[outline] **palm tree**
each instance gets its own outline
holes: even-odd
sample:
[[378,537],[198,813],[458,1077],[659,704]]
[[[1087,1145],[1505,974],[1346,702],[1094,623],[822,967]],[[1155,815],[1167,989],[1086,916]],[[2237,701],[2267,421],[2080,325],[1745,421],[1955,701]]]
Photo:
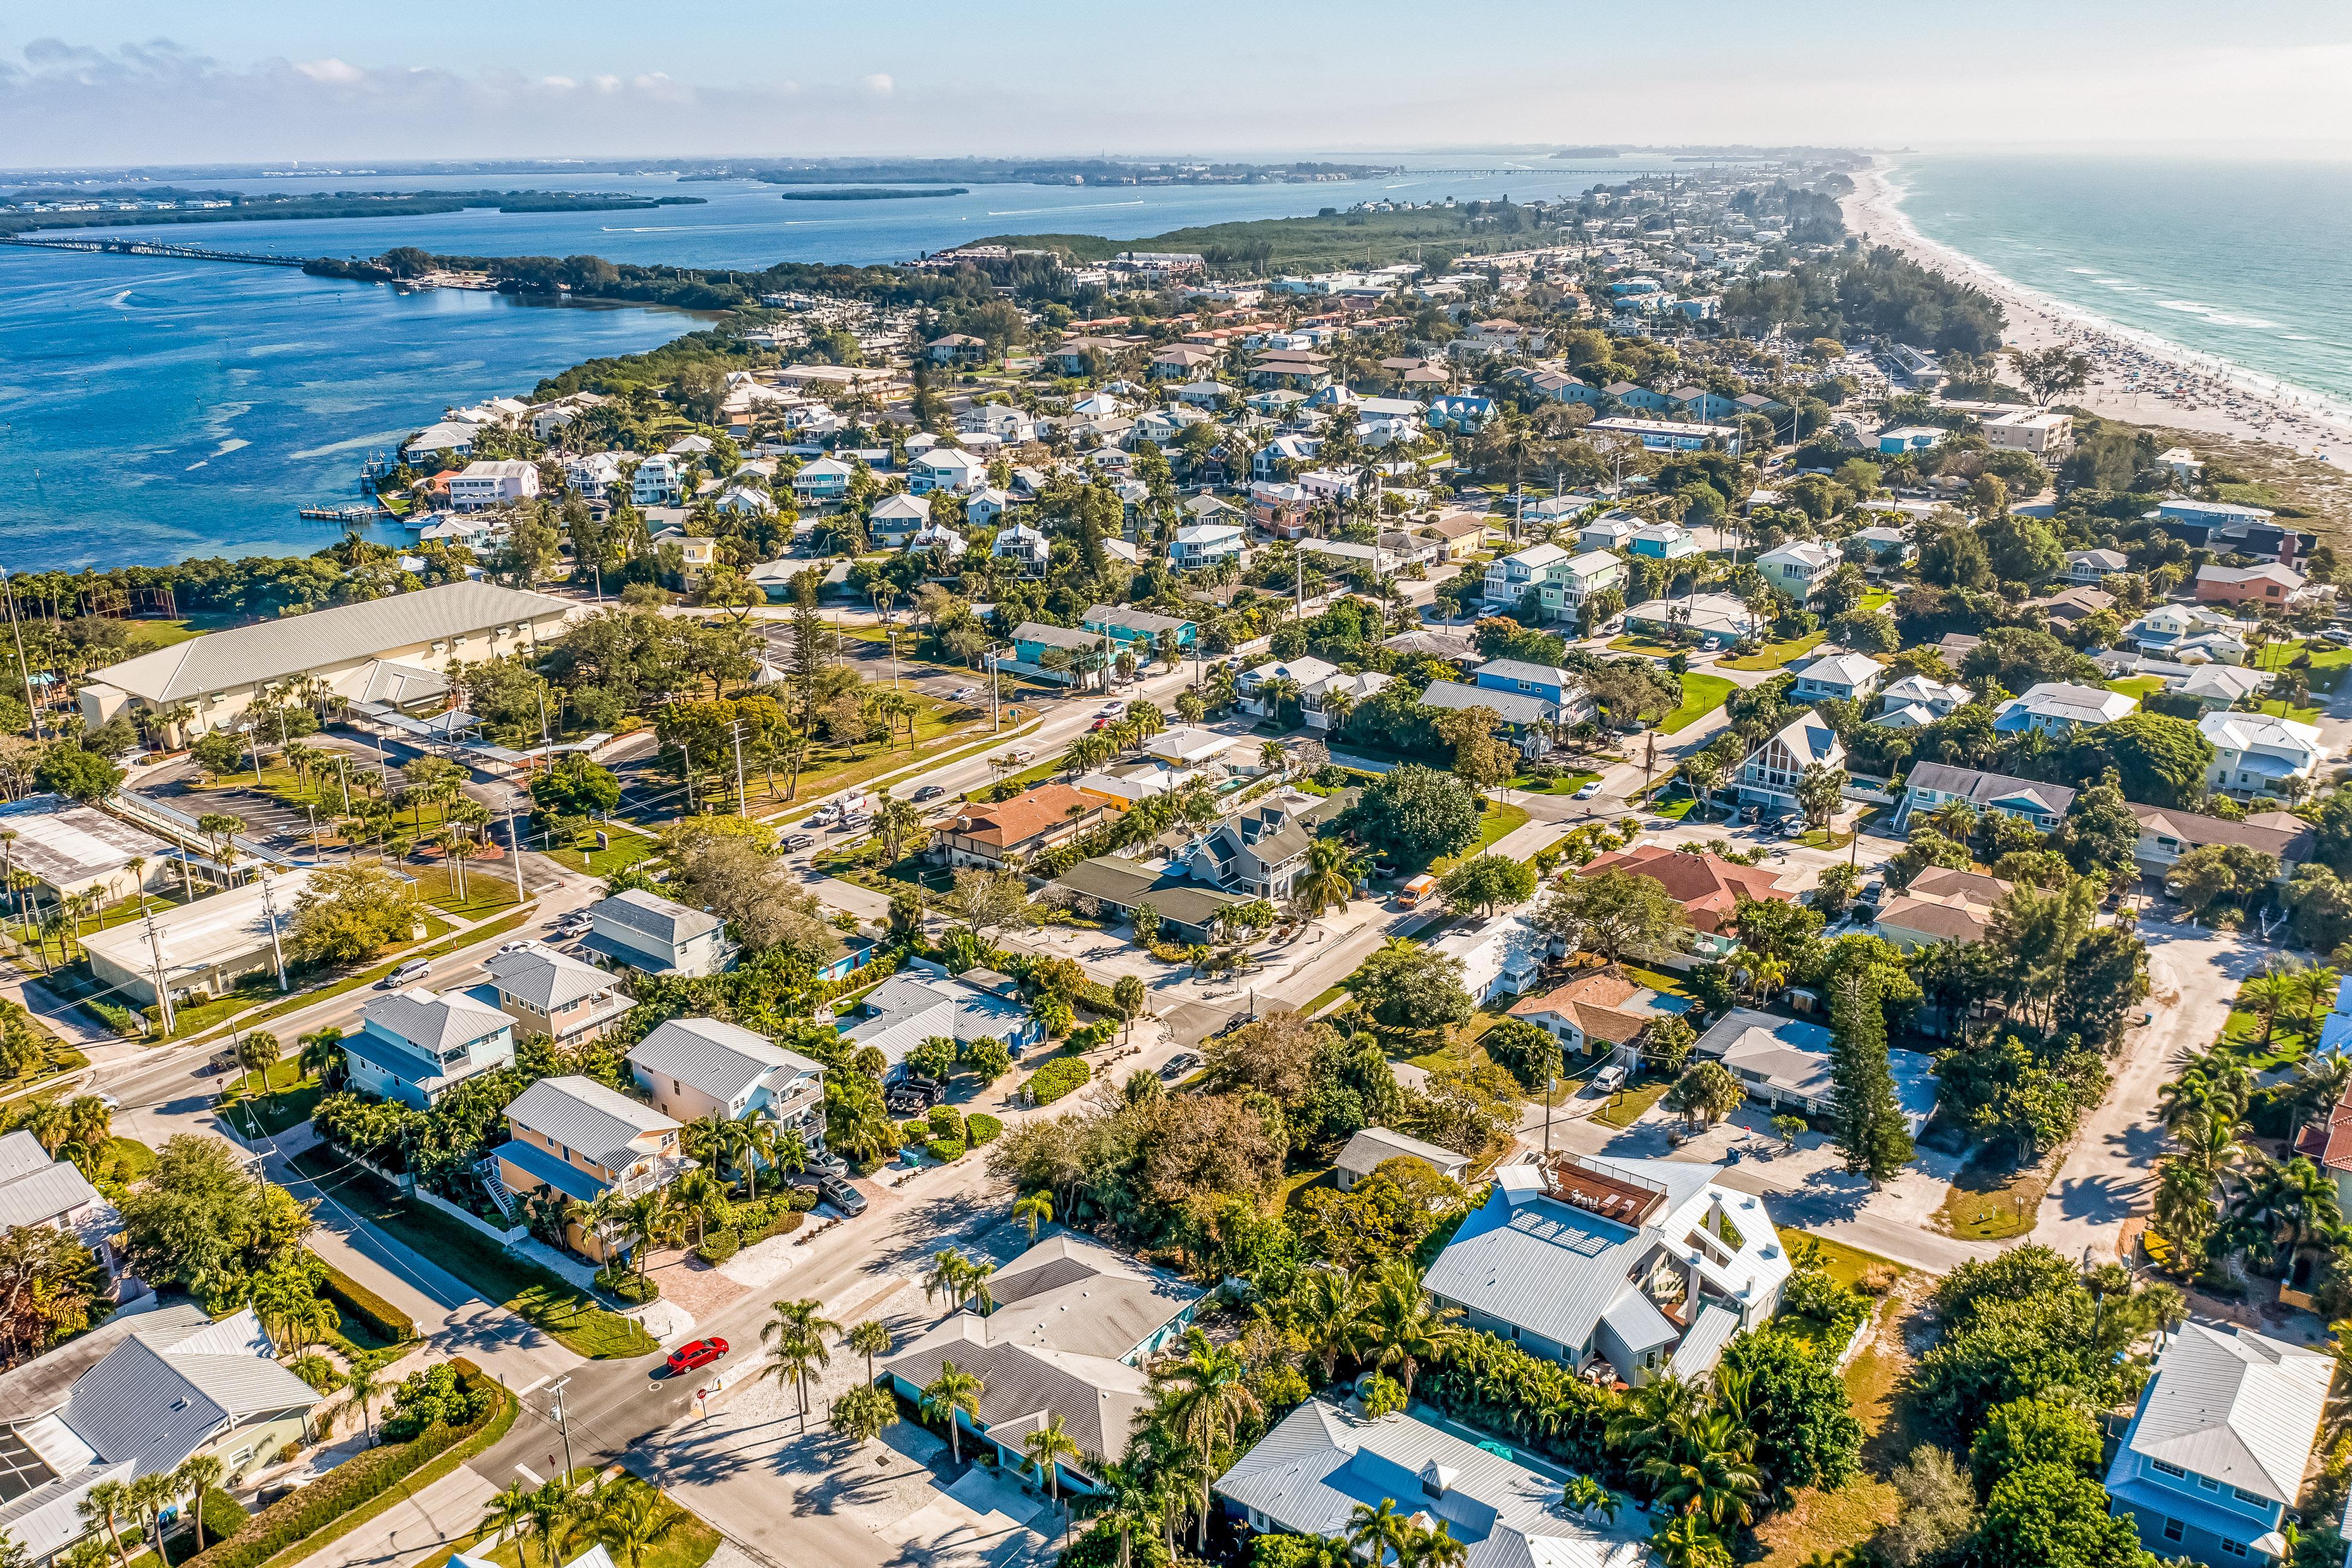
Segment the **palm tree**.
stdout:
[[773,1342],[773,1360],[760,1374],[791,1381],[797,1389],[799,1412],[803,1432],[808,1412],[808,1382],[810,1372],[831,1365],[825,1336],[840,1333],[840,1325],[820,1316],[821,1301],[812,1299],[771,1303],[775,1315],[761,1330],[761,1343]]
[[943,1359],[935,1379],[920,1390],[919,1410],[926,1419],[946,1421],[953,1462],[961,1465],[959,1415],[978,1420],[980,1397],[985,1386],[981,1379],[973,1374],[959,1371],[951,1361]]
[[1141,1467],[1108,1461],[1097,1467],[1093,1493],[1074,1495],[1070,1506],[1087,1512],[1097,1521],[1097,1527],[1107,1525],[1117,1530],[1119,1542],[1118,1568],[1131,1568],[1133,1533],[1137,1528],[1155,1523],[1162,1513],[1161,1498]]
[[1206,1484],[1220,1444],[1230,1441],[1242,1417],[1261,1414],[1261,1403],[1244,1383],[1248,1365],[1234,1348],[1213,1344],[1198,1326],[1186,1329],[1181,1354],[1154,1372],[1152,1383],[1172,1428],[1189,1439],[1195,1448],[1202,1468],[1199,1542],[1204,1555],[1210,1501]]
[[1355,888],[1355,868],[1353,856],[1346,844],[1338,838],[1318,837],[1308,847],[1307,873],[1298,879],[1295,889],[1296,896],[1318,917],[1326,907],[1345,907]]
[[898,1405],[891,1394],[871,1383],[846,1390],[834,1404],[828,1419],[834,1429],[845,1434],[861,1446],[874,1440],[898,1418]]
[[183,1461],[172,1473],[175,1494],[191,1499],[190,1512],[195,1527],[195,1543],[200,1553],[204,1547],[203,1501],[206,1494],[219,1483],[225,1472],[224,1461],[215,1454],[200,1453]]
[[1465,1568],[1467,1551],[1464,1542],[1452,1536],[1447,1522],[1440,1519],[1433,1526],[1423,1526],[1416,1521],[1412,1525],[1406,1541],[1399,1552],[1400,1568]]
[[1698,1411],[1705,1401],[1699,1386],[1677,1378],[1658,1378],[1636,1387],[1619,1399],[1607,1419],[1603,1436],[1608,1447],[1635,1460],[1662,1444],[1675,1421]]
[[1046,1423],[1025,1435],[1022,1443],[1031,1466],[1046,1482],[1050,1500],[1059,1506],[1058,1481],[1062,1459],[1077,1460],[1082,1452],[1066,1430],[1064,1419],[1060,1415],[1053,1415]]
[[1651,1544],[1665,1568],[1710,1568],[1729,1559],[1726,1547],[1700,1520],[1690,1514],[1676,1514],[1651,1538]]
[[2299,1010],[2303,1033],[2308,1036],[2315,1030],[2317,1018],[2333,1005],[2343,976],[2337,969],[2324,965],[2297,964],[2288,974],[2288,990]]
[[1025,1225],[1030,1240],[1034,1243],[1041,1225],[1053,1223],[1054,1210],[1050,1194],[1039,1191],[1018,1199],[1012,1207],[1012,1216],[1014,1221]]
[[640,1279],[644,1278],[653,1249],[669,1237],[674,1221],[673,1208],[667,1193],[658,1186],[621,1203],[616,1216],[621,1222],[626,1234],[633,1237],[632,1258]]
[[934,1254],[933,1268],[922,1279],[928,1302],[938,1291],[949,1294],[954,1307],[961,1309],[971,1266],[960,1252],[948,1248]]
[[641,1568],[645,1552],[672,1531],[683,1515],[649,1486],[640,1484],[618,1498],[607,1500],[595,1517],[593,1531],[597,1539],[625,1554],[630,1568]]
[[693,1218],[696,1246],[703,1242],[708,1224],[714,1219],[723,1225],[730,1215],[725,1184],[708,1168],[697,1168],[681,1174],[669,1187],[677,1214]]
[[268,1089],[268,1073],[278,1061],[280,1047],[277,1037],[266,1031],[254,1031],[238,1037],[234,1048],[240,1068],[246,1075],[257,1075],[256,1093],[266,1093]]
[[476,1530],[477,1537],[490,1537],[495,1544],[503,1541],[509,1533],[520,1534],[529,1528],[531,1521],[530,1495],[521,1481],[516,1481],[492,1496]]
[[1754,1436],[1739,1429],[1728,1415],[1687,1414],[1677,1418],[1668,1437],[1672,1451],[1644,1458],[1638,1471],[1655,1487],[1655,1502],[1679,1512],[1704,1518],[1717,1532],[1748,1522],[1762,1489],[1759,1473],[1748,1461]]
[[1462,1339],[1458,1309],[1433,1307],[1423,1290],[1421,1273],[1402,1259],[1391,1263],[1371,1280],[1360,1308],[1372,1363],[1383,1373],[1396,1366],[1406,1395],[1410,1398],[1418,1370],[1444,1359]]
[[890,795],[883,801],[875,816],[874,826],[877,836],[882,839],[888,863],[895,865],[903,856],[908,839],[921,829],[921,813],[911,802]]
[[163,1561],[161,1512],[176,1500],[169,1472],[156,1471],[138,1478],[128,1484],[127,1500],[131,1510],[142,1526],[145,1538],[152,1543],[159,1561]]
[[1285,1324],[1300,1337],[1307,1352],[1319,1360],[1325,1384],[1335,1379],[1339,1356],[1359,1354],[1368,1342],[1369,1331],[1359,1312],[1360,1293],[1357,1282],[1331,1268],[1315,1268],[1305,1271],[1284,1303]]
[[123,1568],[128,1568],[129,1560],[117,1528],[117,1515],[129,1510],[128,1488],[121,1480],[108,1479],[93,1484],[77,1505],[77,1512],[85,1520],[102,1521],[104,1529]]
[[[560,1536],[568,1521],[574,1517],[577,1506],[573,1494],[569,1489],[572,1478],[568,1475],[559,1479],[547,1481],[529,1496],[526,1511],[540,1540],[545,1568],[555,1568]],[[518,1562],[521,1563],[521,1549],[518,1546]]]
[[317,1077],[323,1082],[331,1070],[344,1059],[343,1031],[338,1026],[330,1026],[314,1033],[299,1037],[298,1069],[306,1077]]
[[845,1342],[850,1350],[865,1356],[868,1371],[867,1384],[873,1384],[876,1379],[875,1359],[877,1355],[887,1354],[893,1347],[893,1337],[887,1324],[879,1319],[867,1319],[857,1323],[848,1332]]
[[1580,1474],[1572,1477],[1563,1487],[1561,1506],[1582,1518],[1597,1512],[1612,1523],[1620,1505],[1617,1494],[1592,1476]]
[[2241,1000],[2250,1006],[2262,1020],[2263,1030],[2262,1044],[2266,1047],[2271,1044],[2279,1013],[2294,1003],[2294,993],[2290,982],[2284,976],[2273,971],[2265,971],[2247,978],[2241,988]]
[[363,1362],[353,1364],[348,1375],[346,1384],[351,1401],[359,1405],[362,1411],[364,1431],[369,1447],[373,1446],[372,1420],[372,1400],[383,1391],[384,1385],[376,1369]]
[[1399,1512],[1395,1500],[1383,1496],[1376,1505],[1359,1503],[1352,1506],[1343,1538],[1349,1548],[1377,1568],[1394,1552],[1400,1555],[1413,1526],[1410,1516]]

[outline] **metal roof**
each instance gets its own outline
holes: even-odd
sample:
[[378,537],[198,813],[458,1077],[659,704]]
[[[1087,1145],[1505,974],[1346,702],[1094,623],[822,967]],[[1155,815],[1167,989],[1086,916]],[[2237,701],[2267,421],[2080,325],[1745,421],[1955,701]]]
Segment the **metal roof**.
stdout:
[[2252,1331],[2192,1322],[2184,1325],[2160,1356],[2126,1443],[2132,1451],[2294,1507],[2325,1410],[2335,1360],[2322,1351],[2294,1345]]
[[542,1133],[561,1144],[579,1150],[609,1168],[625,1168],[641,1156],[633,1140],[646,1133],[677,1130],[680,1124],[651,1108],[585,1077],[568,1075],[539,1079],[505,1108],[510,1123]]
[[606,1190],[605,1184],[593,1174],[572,1164],[535,1144],[520,1139],[511,1139],[491,1151],[497,1157],[519,1168],[569,1196],[583,1202],[594,1202]]
[[1383,1127],[1367,1127],[1355,1132],[1336,1160],[1337,1168],[1357,1174],[1369,1174],[1388,1159],[1402,1157],[1421,1159],[1440,1173],[1456,1178],[1469,1167],[1469,1158],[1458,1152]]
[[[100,1201],[94,1188],[77,1168],[68,1163],[52,1161],[37,1170],[12,1177],[0,1186],[0,1227],[9,1228],[43,1224],[58,1219],[75,1210]],[[30,1133],[10,1133],[8,1142],[21,1136],[33,1142]]]
[[138,1475],[173,1468],[226,1425],[246,1416],[314,1406],[322,1397],[277,1361],[268,1359],[270,1342],[249,1308],[215,1324],[182,1333],[174,1325],[153,1336],[136,1331],[75,1383],[63,1415],[67,1426],[110,1463],[131,1462]]
[[2077,793],[2070,787],[1937,763],[1922,763],[1915,766],[1906,781],[1909,788],[1958,796],[1979,806],[2021,795],[2047,815],[2064,815]]
[[486,964],[499,994],[518,998],[542,1014],[615,988],[613,977],[607,973],[552,949],[536,943],[493,956]]
[[673,1078],[730,1105],[767,1079],[775,1087],[823,1070],[818,1063],[779,1047],[751,1030],[715,1019],[697,1017],[667,1019],[627,1053],[630,1064],[648,1073]]
[[562,599],[466,580],[209,634],[92,672],[92,679],[159,703],[243,688],[415,645],[564,615],[572,607]]
[[706,933],[722,924],[718,917],[642,889],[631,889],[604,900],[591,907],[592,916],[630,931],[649,936],[675,946]]
[[502,1012],[459,992],[442,995],[421,984],[371,1002],[361,1010],[363,1023],[376,1025],[399,1039],[435,1056],[510,1027],[511,1020]]

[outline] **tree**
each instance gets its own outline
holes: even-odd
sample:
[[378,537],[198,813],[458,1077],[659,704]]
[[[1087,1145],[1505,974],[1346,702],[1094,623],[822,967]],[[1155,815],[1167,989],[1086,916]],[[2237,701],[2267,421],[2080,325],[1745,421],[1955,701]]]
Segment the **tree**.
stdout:
[[1531,915],[1535,925],[1577,950],[1591,951],[1613,963],[1635,947],[1668,946],[1688,922],[1685,910],[1656,879],[1613,868],[1577,876],[1550,895]]
[[1145,1012],[1149,999],[1148,988],[1140,976],[1130,973],[1121,975],[1112,987],[1113,1001],[1126,1031],[1131,1035],[1132,1021]]
[[1151,1384],[1160,1414],[1171,1429],[1192,1444],[1200,1460],[1200,1545],[1205,1555],[1208,1516],[1212,1505],[1208,1489],[1215,1472],[1214,1456],[1220,1445],[1231,1442],[1243,1419],[1262,1415],[1261,1402],[1246,1384],[1248,1365],[1234,1348],[1213,1343],[1202,1329],[1188,1327],[1178,1352],[1151,1373]]
[[593,1534],[605,1545],[618,1549],[630,1568],[642,1568],[646,1552],[670,1533],[686,1515],[653,1488],[640,1482],[616,1496],[608,1493],[593,1517]]
[[120,785],[125,773],[100,755],[62,743],[50,747],[35,769],[35,782],[40,788],[61,795],[85,805],[94,805],[110,798]]
[[613,773],[580,752],[571,752],[557,759],[551,766],[533,774],[529,786],[535,825],[544,827],[558,816],[604,816],[618,807],[621,793],[618,779]]
[[1366,1359],[1378,1372],[1394,1373],[1409,1398],[1419,1372],[1444,1359],[1463,1339],[1459,1308],[1434,1306],[1423,1288],[1422,1273],[1404,1259],[1389,1262],[1367,1284],[1358,1312],[1365,1330]]
[[1484,811],[1476,794],[1447,774],[1413,763],[1405,763],[1389,771],[1365,788],[1356,803],[1340,819],[1340,827],[1390,855],[1418,863],[1462,850],[1477,840]]
[[9,1366],[30,1358],[89,1325],[102,1283],[96,1259],[73,1234],[44,1226],[12,1226],[0,1236],[0,1353]]
[[1833,1137],[1850,1172],[1868,1174],[1874,1188],[1896,1173],[1910,1161],[1915,1150],[1897,1099],[1887,1055],[1885,1017],[1877,974],[1867,969],[1843,975],[1835,985],[1832,1005],[1832,1071],[1835,1127]]
[[981,1379],[973,1374],[959,1371],[951,1361],[942,1359],[938,1375],[920,1390],[919,1409],[926,1420],[945,1421],[950,1439],[952,1461],[960,1466],[960,1416],[979,1420],[979,1401],[984,1386]]
[[2189,807],[2202,796],[2215,750],[2193,723],[2142,710],[2111,723],[2081,727],[2070,736],[2065,754],[2068,772],[2074,776],[2097,778],[2109,769],[2115,772],[2123,795],[2130,801],[2158,806]]
[[2273,855],[2243,845],[2217,843],[2196,846],[2181,855],[2165,875],[2168,888],[2193,915],[2202,915],[2218,904],[2249,898],[2265,892],[2277,874],[2278,861]]
[[82,1519],[100,1521],[123,1568],[128,1568],[129,1559],[117,1527],[117,1516],[128,1509],[127,1486],[121,1479],[105,1479],[91,1485],[75,1507]]
[[1642,1037],[1642,1055],[1661,1073],[1678,1073],[1696,1042],[1696,1030],[1687,1020],[1678,1016],[1669,1015],[1654,1019]]
[[1701,1121],[1710,1125],[1738,1108],[1747,1096],[1738,1079],[1718,1061],[1708,1059],[1692,1065],[1666,1093],[1668,1106],[1689,1121]]
[[196,1547],[200,1552],[205,1546],[202,1502],[206,1493],[218,1485],[225,1472],[225,1463],[218,1455],[201,1452],[182,1462],[173,1472],[175,1493],[192,1499],[194,1506],[192,1516]]
[[845,1340],[848,1349],[866,1357],[869,1384],[876,1381],[875,1356],[889,1353],[893,1342],[887,1324],[879,1319],[867,1319],[860,1321],[851,1329]]
[[1067,1433],[1063,1416],[1056,1414],[1023,1436],[1023,1447],[1033,1471],[1039,1473],[1047,1484],[1050,1500],[1057,1505],[1060,1501],[1058,1489],[1062,1460],[1077,1460],[1084,1456],[1076,1442]]
[[1368,957],[1356,976],[1354,989],[1357,999],[1376,1022],[1390,1029],[1438,1030],[1470,1021],[1475,1006],[1462,984],[1463,964],[1458,958],[1393,937]]
[[950,901],[975,936],[985,943],[993,932],[1009,929],[1025,930],[1035,923],[1036,914],[1028,896],[1025,879],[1013,870],[993,871],[967,867],[956,869]]
[[1737,1379],[1745,1390],[1745,1418],[1755,1437],[1754,1461],[1767,1488],[1782,1498],[1802,1486],[1834,1491],[1858,1475],[1864,1430],[1851,1407],[1845,1386],[1835,1364],[1821,1352],[1792,1334],[1767,1332],[1741,1332],[1727,1346],[1717,1380]]
[[1012,1216],[1015,1222],[1024,1225],[1034,1245],[1040,1225],[1052,1223],[1054,1216],[1053,1204],[1049,1194],[1033,1193],[1019,1198],[1013,1206]]
[[830,1411],[830,1423],[835,1430],[844,1433],[861,1446],[872,1442],[898,1420],[898,1401],[887,1391],[869,1383],[849,1390],[836,1399]]
[[1811,763],[1802,771],[1794,787],[1797,801],[1809,825],[1818,830],[1826,830],[1833,819],[1848,780],[1845,770]]
[[123,1219],[119,1249],[130,1268],[152,1283],[173,1282],[207,1300],[240,1299],[249,1277],[289,1258],[312,1224],[309,1208],[279,1186],[256,1183],[220,1139],[183,1132],[165,1142],[145,1185],[132,1190],[116,1205]]
[[418,916],[409,899],[408,884],[379,862],[356,861],[314,868],[291,913],[289,946],[298,961],[314,963],[356,963],[372,957],[385,945],[406,939]]
[[1971,1443],[1969,1460],[1980,1490],[1989,1491],[2003,1477],[2029,1465],[2053,1464],[2084,1476],[2096,1475],[2103,1454],[2103,1440],[2095,1421],[2075,1398],[2060,1394],[2011,1401],[1991,1409]]
[[772,1346],[772,1361],[760,1373],[762,1377],[772,1376],[795,1384],[799,1412],[804,1428],[808,1409],[808,1384],[810,1372],[831,1364],[826,1335],[840,1333],[840,1325],[819,1315],[822,1303],[814,1300],[772,1302],[772,1316],[761,1329],[761,1344]]
[[1978,1492],[1947,1450],[1923,1443],[1894,1468],[1889,1479],[1901,1502],[1895,1520],[1880,1531],[1874,1542],[1891,1568],[1928,1568],[1947,1561],[1977,1527]]
[[1974,1560],[1988,1568],[2138,1568],[2147,1561],[2130,1515],[2109,1513],[2110,1500],[2101,1484],[2062,1465],[2029,1464],[2010,1473],[1992,1488],[1977,1536]]
[[1498,906],[1518,904],[1534,896],[1538,879],[1532,867],[1502,855],[1487,852],[1461,862],[1441,880],[1440,889],[1455,912],[1467,914],[1474,910],[1490,916]]
[[1336,838],[1320,837],[1308,845],[1307,869],[1295,885],[1295,895],[1310,912],[1310,918],[1319,916],[1327,906],[1344,908],[1354,892],[1358,870],[1347,845]]

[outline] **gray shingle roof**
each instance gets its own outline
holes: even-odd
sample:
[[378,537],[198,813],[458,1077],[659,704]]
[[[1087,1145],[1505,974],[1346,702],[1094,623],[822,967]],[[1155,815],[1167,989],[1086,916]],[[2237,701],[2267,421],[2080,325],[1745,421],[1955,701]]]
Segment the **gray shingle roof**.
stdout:
[[1549,721],[1559,710],[1549,700],[1528,694],[1475,687],[1451,681],[1431,681],[1419,699],[1421,706],[1454,710],[1482,707],[1495,712],[1506,724],[1527,725]]
[[2192,1322],[2185,1324],[2161,1355],[2131,1434],[2129,1447],[2135,1452],[2294,1507],[2326,1405],[2334,1363],[2325,1352],[2254,1333]]
[[1384,1127],[1368,1127],[1356,1131],[1335,1161],[1338,1168],[1357,1175],[1369,1174],[1388,1159],[1402,1157],[1421,1159],[1440,1173],[1458,1178],[1470,1163],[1466,1156]]
[[1024,622],[1014,629],[1015,642],[1027,641],[1045,646],[1076,650],[1094,647],[1102,641],[1099,635],[1043,623]]
[[627,1054],[629,1062],[651,1074],[672,1078],[730,1105],[772,1075],[776,1086],[792,1081],[796,1076],[819,1074],[820,1065],[735,1025],[709,1018],[679,1018],[665,1021]]
[[2065,786],[1936,763],[1922,763],[1914,767],[1906,781],[1909,787],[1959,796],[1979,806],[2015,795],[2029,795],[2050,815],[2064,815],[2077,792]]
[[584,1077],[570,1075],[539,1079],[506,1107],[509,1122],[544,1134],[559,1143],[575,1149],[610,1169],[625,1168],[640,1156],[632,1141],[644,1133],[676,1130],[680,1124],[653,1109]]
[[546,595],[468,580],[201,636],[97,671],[94,679],[158,702],[247,687],[435,639],[488,631],[490,627],[564,615],[571,605]]

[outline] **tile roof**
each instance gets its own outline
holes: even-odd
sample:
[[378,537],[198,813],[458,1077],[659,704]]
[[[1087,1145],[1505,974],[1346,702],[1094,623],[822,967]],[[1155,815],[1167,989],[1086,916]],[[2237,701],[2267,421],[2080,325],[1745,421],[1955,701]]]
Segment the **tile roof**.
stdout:
[[[1000,803],[969,805],[949,826],[951,832],[1005,851],[1058,828],[1066,829],[1108,809],[1103,802],[1064,784],[1049,781]],[[1071,806],[1086,808],[1077,816],[1071,816]]]
[[723,1103],[730,1105],[765,1080],[773,1089],[789,1083],[800,1076],[822,1073],[819,1063],[777,1046],[764,1037],[732,1024],[710,1018],[692,1017],[666,1020],[628,1052],[627,1061],[643,1070],[688,1084]]
[[505,1116],[515,1125],[539,1132],[593,1159],[610,1169],[625,1169],[641,1156],[632,1142],[646,1133],[677,1130],[680,1124],[650,1107],[584,1077],[566,1075],[538,1079],[505,1108]]
[[246,687],[329,666],[354,662],[391,649],[564,615],[572,607],[565,600],[467,580],[212,633],[92,672],[91,679],[161,703]]
[[1701,931],[1717,931],[1730,924],[1738,898],[1793,901],[1795,894],[1780,888],[1775,874],[1758,868],[1742,866],[1711,854],[1696,853],[1659,844],[1644,844],[1629,850],[1602,854],[1577,870],[1578,877],[1591,877],[1607,870],[1620,870],[1660,882]]

